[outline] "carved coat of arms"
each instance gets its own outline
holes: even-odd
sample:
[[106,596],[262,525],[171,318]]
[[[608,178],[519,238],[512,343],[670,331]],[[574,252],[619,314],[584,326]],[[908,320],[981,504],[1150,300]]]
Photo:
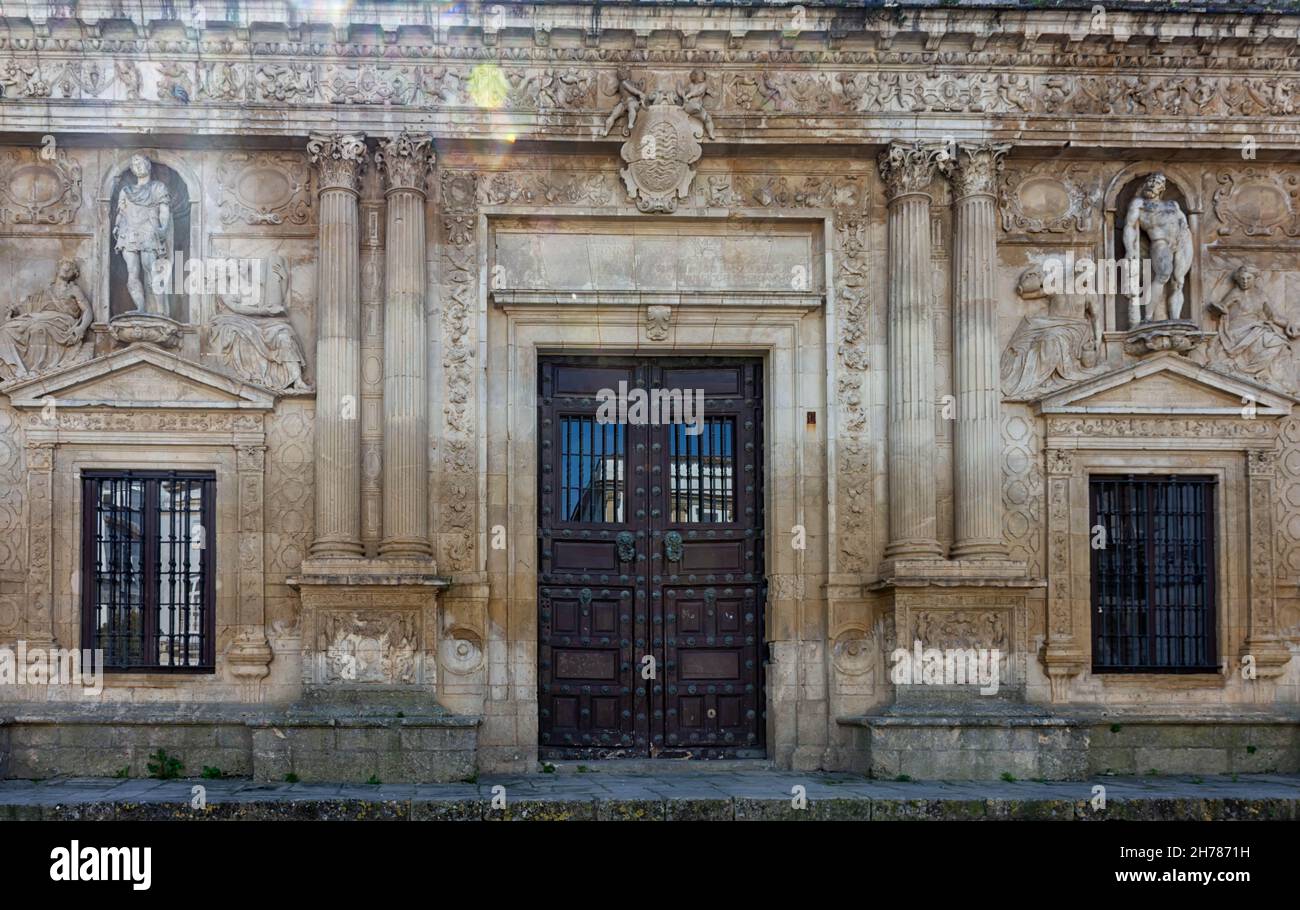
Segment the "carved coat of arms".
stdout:
[[675,94],[662,92],[650,97],[621,149],[621,156],[627,166],[620,171],[629,196],[635,199],[639,210],[644,213],[670,213],[675,211],[679,200],[687,197],[695,174],[692,165],[701,157],[702,149],[699,140],[704,136],[704,126],[688,113]]

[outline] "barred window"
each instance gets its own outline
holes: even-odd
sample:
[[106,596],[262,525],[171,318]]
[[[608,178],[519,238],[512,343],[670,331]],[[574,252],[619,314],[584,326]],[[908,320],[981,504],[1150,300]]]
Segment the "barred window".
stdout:
[[104,668],[115,671],[211,671],[214,667],[215,610],[214,537],[215,476],[209,472],[83,472],[82,561],[82,648],[102,649]]
[[1206,672],[1216,670],[1215,617],[1215,477],[1204,476],[1104,475],[1090,477],[1092,630],[1094,672]]

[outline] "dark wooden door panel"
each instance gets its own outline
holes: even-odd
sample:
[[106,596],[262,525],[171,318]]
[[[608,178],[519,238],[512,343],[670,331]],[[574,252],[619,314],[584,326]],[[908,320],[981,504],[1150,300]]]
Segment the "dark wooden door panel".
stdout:
[[[761,361],[732,359],[541,358],[540,365],[539,440],[542,460],[539,481],[539,723],[542,756],[553,758],[671,755],[708,757],[763,756],[762,653],[763,574]],[[602,392],[621,390],[672,393],[687,406],[676,415],[690,423],[617,423],[598,417]]]

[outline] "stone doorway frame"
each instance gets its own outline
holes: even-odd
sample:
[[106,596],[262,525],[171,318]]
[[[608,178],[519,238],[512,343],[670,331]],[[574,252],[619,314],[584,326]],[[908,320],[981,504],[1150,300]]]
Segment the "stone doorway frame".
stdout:
[[[505,526],[506,551],[485,547],[487,577],[493,582],[489,612],[488,679],[480,746],[490,766],[501,746],[531,765],[538,755],[537,648],[537,363],[540,355],[757,356],[764,360],[766,578],[768,591],[763,627],[771,661],[765,673],[766,749],[779,766],[790,766],[799,743],[799,728],[814,723],[826,729],[826,604],[821,584],[827,577],[829,542],[828,478],[832,475],[826,434],[834,430],[826,408],[833,377],[826,362],[828,324],[833,324],[830,289],[775,301],[746,300],[743,295],[677,293],[671,303],[654,294],[632,294],[613,302],[596,292],[580,295],[488,291],[484,280],[481,295],[484,362],[482,400],[488,403],[481,425],[486,511],[481,542],[497,526]],[[782,544],[795,524],[807,528],[807,548],[801,552]],[[820,414],[822,426],[809,432],[805,421],[808,410]],[[665,326],[662,311],[652,317],[651,306],[671,307]],[[480,215],[480,237],[489,237],[486,213]],[[487,272],[486,248],[480,258],[481,275]]]

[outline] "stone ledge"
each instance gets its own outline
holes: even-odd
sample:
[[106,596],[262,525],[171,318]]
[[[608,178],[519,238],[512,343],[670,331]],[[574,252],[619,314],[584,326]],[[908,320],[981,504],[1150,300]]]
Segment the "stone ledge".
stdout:
[[[927,784],[874,781],[846,774],[767,772],[730,774],[702,772],[694,776],[589,774],[580,782],[571,777],[504,777],[441,785],[256,784],[245,780],[140,780],[79,779],[44,782],[0,782],[0,820],[304,820],[519,821],[808,820],[879,821],[906,820],[1293,820],[1300,816],[1300,776],[1264,775],[1246,779],[1095,778],[1075,783],[996,782]],[[789,793],[795,783],[807,785],[807,808],[794,809]],[[205,786],[207,806],[199,811],[191,807],[193,785]],[[1100,784],[1108,789],[1105,809],[1093,809],[1093,786]],[[505,787],[506,808],[493,808],[493,790]]]

